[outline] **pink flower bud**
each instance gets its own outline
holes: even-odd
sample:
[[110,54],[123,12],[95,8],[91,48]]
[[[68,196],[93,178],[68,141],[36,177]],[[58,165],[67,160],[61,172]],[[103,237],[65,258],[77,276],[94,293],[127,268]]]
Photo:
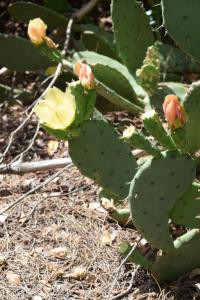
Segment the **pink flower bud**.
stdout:
[[38,45],[42,44],[45,40],[46,34],[47,25],[39,18],[35,18],[35,19],[29,21],[28,28],[28,35],[32,43]]
[[89,65],[86,64],[81,62],[77,62],[75,66],[75,74],[79,76],[79,79],[81,83],[85,88],[90,89],[94,89],[95,85],[95,80],[91,69]]
[[181,104],[176,95],[167,95],[165,98],[163,105],[163,109],[165,116],[166,119],[169,125],[172,129],[176,129],[180,128],[184,126],[186,122],[186,116],[185,111]]

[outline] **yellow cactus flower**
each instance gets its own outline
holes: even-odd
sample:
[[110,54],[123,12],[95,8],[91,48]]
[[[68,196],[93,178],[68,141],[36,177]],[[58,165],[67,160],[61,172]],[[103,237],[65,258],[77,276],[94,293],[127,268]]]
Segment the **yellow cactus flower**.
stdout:
[[55,87],[49,89],[45,96],[45,99],[41,101],[35,106],[34,111],[38,117],[41,123],[48,127],[52,129],[63,130],[70,126],[74,120],[75,119],[76,111],[76,105],[75,98],[71,93],[69,89],[67,89],[65,93]]
[[30,39],[32,43],[37,44],[35,45],[39,45],[45,42],[46,32],[47,26],[40,18],[37,18],[30,20],[28,26],[28,32],[27,32]]

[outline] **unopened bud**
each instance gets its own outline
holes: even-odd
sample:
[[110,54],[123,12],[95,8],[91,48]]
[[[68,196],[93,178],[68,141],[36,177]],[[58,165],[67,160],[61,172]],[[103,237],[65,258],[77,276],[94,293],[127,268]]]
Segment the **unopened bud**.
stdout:
[[46,32],[47,26],[40,18],[36,18],[34,19],[29,21],[28,28],[28,35],[32,43],[37,44],[35,45],[39,45],[45,42]]
[[95,85],[95,81],[94,76],[93,74],[90,66],[86,64],[81,62],[77,62],[74,70],[76,75],[78,75],[80,81],[83,86],[87,89],[94,89]]
[[181,104],[176,95],[168,95],[167,97],[166,95],[163,105],[163,109],[165,116],[166,119],[169,125],[172,129],[176,129],[184,127],[184,126],[186,122],[186,116],[185,111]]

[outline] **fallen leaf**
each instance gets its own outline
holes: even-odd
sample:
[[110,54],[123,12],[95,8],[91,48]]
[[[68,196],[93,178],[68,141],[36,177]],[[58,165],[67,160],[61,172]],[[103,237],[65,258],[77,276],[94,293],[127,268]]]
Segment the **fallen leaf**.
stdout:
[[20,275],[16,274],[11,271],[8,271],[6,275],[6,277],[9,283],[15,285],[19,286],[21,282],[21,278]]
[[101,200],[102,205],[105,210],[109,212],[111,212],[116,211],[116,207],[114,206],[113,202],[108,199],[103,197]]
[[27,219],[25,213],[22,211],[21,210],[19,221],[22,225],[25,223]]
[[33,300],[41,300],[44,299],[40,296],[39,295],[35,295],[32,299]]
[[101,243],[104,245],[111,245],[112,241],[112,236],[109,230],[104,230],[101,238]]
[[0,266],[2,266],[6,264],[7,264],[7,260],[5,256],[1,255],[0,256]]
[[75,279],[85,279],[87,275],[87,272],[86,268],[82,267],[75,267],[72,273],[71,272],[71,277]]
[[59,248],[54,248],[48,251],[48,255],[51,256],[53,256],[57,258],[63,259],[67,256],[68,252],[68,249],[65,247],[57,247]]
[[95,283],[97,278],[95,274],[90,274],[88,273],[86,277],[86,282],[91,284]]
[[47,148],[47,152],[49,156],[53,156],[56,151],[57,151],[59,144],[59,142],[54,140],[50,140],[48,143]]
[[1,214],[0,217],[0,223],[3,223],[1,224],[5,223],[6,220],[8,216],[7,214]]

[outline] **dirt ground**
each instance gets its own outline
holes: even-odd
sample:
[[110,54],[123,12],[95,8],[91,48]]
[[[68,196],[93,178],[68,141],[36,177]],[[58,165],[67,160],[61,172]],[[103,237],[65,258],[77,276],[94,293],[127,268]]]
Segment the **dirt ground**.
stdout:
[[[97,299],[101,300],[112,299],[144,299],[148,300],[155,299],[179,300],[199,299],[199,272],[192,278],[188,276],[176,282],[166,285],[159,286],[153,278],[142,267],[136,270],[134,264],[125,263],[117,274],[122,259],[117,250],[121,241],[127,240],[133,245],[140,237],[135,229],[122,228],[118,224],[110,222],[107,217],[107,212],[100,207],[97,195],[98,187],[88,179],[82,176],[74,166],[69,166],[63,173],[39,191],[27,197],[18,205],[4,215],[0,217],[0,300],[29,299],[37,300],[46,299],[50,300],[56,299],[60,300],[73,299]],[[28,191],[42,182],[57,171],[46,171],[21,175],[0,175],[0,210],[17,199]],[[22,120],[24,116],[24,108],[19,105],[6,106],[2,105],[0,112],[0,150],[4,149],[10,133]],[[60,142],[58,148],[53,154],[48,151],[48,143],[54,139],[40,130],[34,144],[25,159],[34,160],[64,157],[68,156],[67,143]],[[36,121],[34,116],[28,125],[16,138],[11,149],[9,159],[15,157],[26,145],[34,133]],[[128,294],[118,298],[118,296],[130,287]]]

